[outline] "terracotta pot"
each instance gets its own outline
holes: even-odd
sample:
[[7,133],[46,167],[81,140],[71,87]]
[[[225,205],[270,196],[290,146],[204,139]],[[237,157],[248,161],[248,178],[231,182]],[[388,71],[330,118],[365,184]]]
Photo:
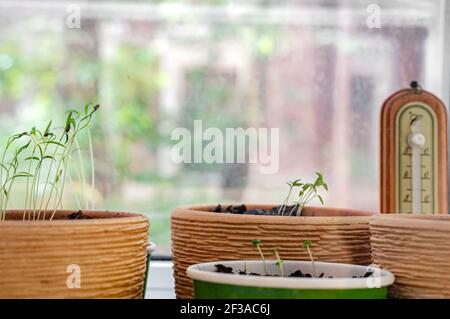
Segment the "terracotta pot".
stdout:
[[[67,216],[73,211],[58,211],[52,221],[22,221],[23,211],[8,211],[6,221],[0,222],[0,298],[142,298],[143,294],[147,255],[148,231],[149,224],[147,218],[139,214],[108,212],[82,212],[91,219],[68,220]],[[77,275],[79,270],[80,288],[76,288],[73,275]]]
[[[171,222],[172,234],[172,245],[176,291],[177,298],[193,298],[192,280],[186,276],[186,270],[190,265],[212,261],[225,260],[260,259],[256,249],[252,246],[251,241],[257,239],[261,240],[261,247],[268,258],[272,258],[272,248],[279,245],[281,257],[286,260],[309,260],[308,254],[302,246],[303,240],[311,240],[313,244],[312,250],[316,261],[323,261],[367,265],[371,263],[369,221],[372,213],[352,210],[317,207],[305,207],[303,211],[303,217],[237,215],[212,212],[214,206],[178,207],[172,214]],[[276,205],[246,205],[250,208],[270,208]]]
[[396,298],[450,298],[450,215],[424,215],[386,214],[376,216],[370,221],[372,253],[374,263],[393,272],[396,278],[395,284],[390,288],[390,296]]

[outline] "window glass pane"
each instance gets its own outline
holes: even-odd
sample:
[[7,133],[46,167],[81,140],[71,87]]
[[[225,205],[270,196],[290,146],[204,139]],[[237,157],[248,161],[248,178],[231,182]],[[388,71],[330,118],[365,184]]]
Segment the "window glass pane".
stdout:
[[[307,1],[295,0],[273,1],[248,1],[206,0],[201,1],[106,1],[96,2],[0,1],[0,134],[3,140],[12,132],[47,123],[49,118],[62,121],[64,110],[92,102],[102,104],[93,129],[96,177],[96,191],[90,194],[99,209],[143,212],[151,218],[151,239],[159,245],[161,252],[168,252],[170,243],[169,214],[176,206],[193,203],[256,202],[280,203],[286,191],[286,181],[298,178],[312,179],[315,171],[323,172],[331,189],[325,196],[326,205],[374,210],[378,210],[379,146],[379,112],[384,98],[415,80],[438,95],[442,94],[443,40],[442,1],[378,1],[374,8],[371,1]],[[177,164],[171,159],[173,129],[181,127],[194,131],[194,120],[202,120],[203,129],[216,128],[225,134],[226,128],[280,128],[279,167],[275,174],[261,174],[261,164],[236,163],[222,164],[192,163]],[[75,179],[68,183],[64,204],[68,208],[77,208],[76,194],[82,187],[79,180]],[[21,199],[19,194],[12,199],[11,206],[20,206]],[[77,8],[81,10],[81,24],[78,29],[76,16]],[[208,144],[193,135],[193,143]]]

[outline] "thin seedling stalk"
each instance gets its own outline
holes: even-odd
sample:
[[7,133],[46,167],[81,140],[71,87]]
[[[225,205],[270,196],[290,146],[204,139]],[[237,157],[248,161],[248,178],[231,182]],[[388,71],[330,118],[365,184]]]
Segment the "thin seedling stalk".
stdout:
[[[5,220],[9,199],[18,178],[27,178],[23,212],[23,220],[35,220],[46,219],[46,214],[52,201],[53,212],[50,219],[54,218],[57,208],[62,207],[62,202],[66,179],[72,180],[71,174],[67,178],[69,161],[72,160],[71,155],[72,149],[76,144],[80,163],[80,169],[77,173],[81,179],[86,207],[89,209],[84,162],[81,153],[77,135],[89,125],[93,115],[100,106],[96,105],[91,110],[92,104],[86,104],[85,113],[82,117],[77,110],[70,110],[66,119],[66,123],[58,142],[55,135],[50,131],[52,122],[49,123],[43,132],[33,127],[31,131],[13,135],[8,140],[0,160],[0,220]],[[91,156],[91,182],[93,186],[95,182],[92,139],[90,131],[88,130],[89,151]],[[27,143],[23,145],[16,144],[23,137],[27,137]],[[81,208],[81,202],[76,193],[78,204]],[[45,163],[47,159],[51,160],[50,164]],[[24,154],[32,154],[25,158]],[[24,162],[24,170],[20,169]],[[45,182],[42,181],[46,174]],[[11,151],[13,144],[15,148]],[[54,145],[54,148],[49,147]]]
[[280,271],[281,278],[282,277],[284,277],[284,268],[283,261],[280,257],[279,253],[278,248],[275,248],[274,251],[275,256],[277,260],[276,259],[276,264]]
[[264,273],[266,276],[267,274],[267,266],[265,258],[263,253],[259,245],[258,244],[257,249],[259,253],[263,263]]
[[[49,194],[47,200],[43,215],[43,219],[45,220],[46,212],[51,201],[54,190],[55,188],[57,191],[58,187],[61,161],[64,159],[60,158],[58,162],[53,184],[54,186],[56,186],[51,189]],[[72,115],[72,111],[69,111],[69,113],[63,133],[62,133],[58,143],[55,148],[53,157],[55,157],[57,153],[58,149],[59,146],[63,147],[63,154],[66,147],[67,146],[63,144],[63,139],[67,136],[68,132],[68,122]],[[44,187],[44,193],[45,195],[47,185],[48,185],[51,173],[53,166],[53,161],[50,165],[48,172],[46,181],[46,185]],[[42,206],[45,199],[44,195],[41,200],[41,203],[39,207],[39,211],[43,210],[42,209]]]
[[286,209],[287,204],[288,205],[291,194],[294,186],[292,185],[294,184],[289,184],[290,188],[287,196],[285,200],[281,206],[280,207],[279,212],[278,210],[278,214],[279,216],[281,212],[282,217],[283,216]]
[[[63,157],[59,164],[64,163],[62,170],[63,174],[61,185],[61,189],[58,200],[52,214],[50,218],[50,222],[54,217],[58,208],[62,203],[62,199],[64,191],[65,186],[65,182],[67,171],[67,155]],[[73,144],[73,140],[72,143],[69,144],[68,151],[70,153],[71,148]],[[60,168],[60,164],[58,167],[58,172]],[[47,206],[48,208],[48,204],[47,202]]]
[[260,240],[256,239],[252,241],[252,244],[257,250],[263,263],[264,273],[264,275],[267,275],[267,267],[265,258],[263,253],[260,247]]
[[[81,201],[79,196],[77,192],[75,191],[74,190],[75,201],[76,199],[78,209],[81,210],[82,208]],[[73,184],[73,180],[71,174],[69,173],[68,175],[69,183]]]
[[309,256],[311,260],[312,266],[313,277],[316,277],[315,264],[313,256],[309,247],[308,245],[307,248],[306,248],[308,252]]
[[[5,188],[10,175],[9,171],[11,168],[10,164],[13,162],[11,162],[7,164],[5,163],[6,155],[10,147],[13,143],[15,141],[25,135],[25,133],[21,133],[23,134],[16,134],[9,138],[8,139],[5,149],[2,156],[1,163],[2,170],[5,169],[5,181],[3,184],[3,174],[0,174],[0,184],[2,188],[0,194],[1,198],[0,203],[1,201],[1,220],[6,220],[5,201],[7,202],[9,195]],[[6,168],[6,165],[9,165],[10,169]],[[17,153],[14,154],[17,155]]]
[[[29,204],[30,206],[28,210],[28,220],[32,219],[31,218],[31,212],[33,209],[33,186],[34,180],[32,181],[31,190],[30,187],[30,181],[28,178],[27,182],[25,199],[24,214],[24,220],[27,211],[28,205]],[[37,168],[38,164],[37,163],[33,172],[32,170],[34,161],[37,160],[39,161],[39,158],[36,157],[36,151],[38,148],[39,143],[36,139],[33,134],[30,134],[31,138],[33,142],[33,150],[30,157],[27,158],[29,159],[24,159],[29,161],[28,170],[27,169],[28,174],[36,175]]]
[[[74,139],[76,148],[78,155],[80,164],[81,172],[80,174],[82,186],[82,192],[84,199],[86,209],[90,208],[89,207],[87,196],[86,185],[86,179],[84,173],[84,168],[81,151],[80,146],[76,137]],[[70,172],[69,175],[70,177]]]
[[[52,161],[49,166],[45,185],[44,184],[43,194],[45,194],[47,189],[47,186],[50,182],[50,177],[52,170],[54,162],[55,161]],[[57,154],[58,150],[59,147],[63,147],[61,145],[57,144],[56,145],[52,157],[55,158]],[[39,212],[41,212],[43,207],[44,199],[45,201],[45,196],[42,196],[41,201],[39,207]],[[60,138],[58,142],[58,143],[62,143],[63,142],[64,134],[65,133],[63,133]],[[53,192],[51,191],[50,195],[49,193],[49,198],[48,200],[50,201]],[[45,220],[45,215],[46,213],[44,211],[44,217],[43,217]],[[56,175],[58,174],[58,169],[56,172]],[[56,176],[55,177],[56,180]]]
[[[90,155],[91,165],[91,188],[93,192],[95,189],[95,169],[94,156],[92,139],[91,134],[89,127],[88,126],[87,131],[88,139]],[[93,210],[95,209],[95,196],[92,196],[91,201],[91,205],[90,209]]]
[[311,249],[312,244],[310,240],[305,240],[303,244],[303,246],[307,251],[309,255],[310,261],[311,259],[312,271],[312,276],[315,277],[316,277],[315,264],[314,259],[312,254]]

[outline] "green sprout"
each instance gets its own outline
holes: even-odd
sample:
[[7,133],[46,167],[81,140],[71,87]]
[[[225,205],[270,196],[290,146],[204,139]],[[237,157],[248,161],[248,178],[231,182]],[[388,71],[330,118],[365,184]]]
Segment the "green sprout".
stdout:
[[[48,209],[53,211],[49,219],[52,220],[57,210],[62,208],[62,201],[66,179],[68,172],[69,163],[72,158],[73,148],[77,146],[77,151],[80,152],[79,144],[77,138],[80,133],[85,130],[88,132],[88,138],[90,145],[91,169],[93,169],[93,158],[92,145],[89,128],[93,115],[98,109],[100,105],[87,104],[84,108],[84,113],[73,110],[68,110],[64,127],[58,135],[53,129],[51,120],[42,131],[35,127],[29,131],[12,135],[7,141],[6,146],[1,156],[0,169],[0,221],[6,219],[6,212],[11,193],[16,180],[20,178],[26,178],[26,184],[24,200],[23,220],[45,220]],[[80,153],[81,172],[84,169]],[[91,182],[94,183],[94,175],[92,170]],[[80,179],[84,182],[84,175]]]
[[[297,180],[288,184],[290,187],[287,199],[289,199],[291,193],[294,187],[298,187],[300,188],[297,199],[294,203],[295,205],[289,213],[289,216],[295,215],[300,216],[304,207],[311,201],[316,198],[324,205],[324,201],[322,196],[317,192],[322,188],[328,191],[328,184],[326,183],[322,174],[318,172],[316,172],[317,179],[312,183],[301,183],[300,180]],[[285,209],[284,207],[281,214],[283,215]],[[281,206],[286,207],[286,203]]]
[[316,276],[314,259],[311,251],[312,243],[310,240],[306,240],[303,242],[303,246],[307,251],[309,255],[311,262],[312,266],[312,270],[313,276],[314,277]]
[[276,265],[279,269],[281,277],[284,277],[284,269],[283,265],[284,261],[280,258],[279,251],[279,247],[275,247],[273,250],[273,252],[276,258]]
[[260,240],[256,239],[252,241],[252,245],[257,249],[260,255],[261,259],[263,263],[264,271],[264,275],[267,275],[267,267],[265,258],[263,253],[260,247]]
[[295,187],[299,187],[303,185],[302,184],[300,181],[300,179],[298,179],[291,182],[288,182],[287,185],[289,186],[289,190],[287,195],[283,203],[279,208],[278,213],[278,215],[284,215],[286,208],[289,203],[290,197],[292,192]]

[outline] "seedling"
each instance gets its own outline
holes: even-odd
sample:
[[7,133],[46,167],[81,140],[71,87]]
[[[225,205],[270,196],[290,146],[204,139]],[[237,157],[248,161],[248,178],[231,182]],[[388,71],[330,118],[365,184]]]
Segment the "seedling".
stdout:
[[273,250],[273,252],[276,258],[276,265],[279,269],[281,277],[284,277],[284,270],[283,263],[284,261],[280,258],[279,251],[279,247],[275,247]]
[[[77,138],[81,131],[87,130],[89,139],[91,160],[91,169],[93,169],[92,161],[92,146],[89,128],[93,115],[98,109],[100,105],[87,104],[84,109],[84,113],[73,110],[68,111],[64,126],[58,134],[52,128],[52,120],[47,124],[44,130],[40,130],[34,127],[29,131],[12,135],[7,141],[6,146],[1,157],[0,168],[0,221],[6,219],[6,211],[10,197],[15,185],[15,181],[21,178],[26,178],[26,184],[24,202],[23,220],[46,220],[46,211],[52,208],[53,211],[49,219],[52,220],[58,208],[62,208],[62,200],[67,176],[70,176],[68,170],[70,160],[75,146],[80,158],[80,149]],[[94,182],[94,175],[92,171],[91,181]],[[84,175],[80,178],[84,183]],[[81,160],[80,165],[84,165]]]
[[300,181],[300,179],[298,179],[291,182],[288,182],[287,185],[289,186],[289,190],[287,195],[284,201],[281,206],[280,206],[278,211],[278,215],[284,215],[285,212],[287,207],[289,204],[290,197],[294,188],[297,187],[299,187],[303,185]]
[[260,255],[261,259],[263,263],[264,271],[264,275],[267,275],[267,267],[265,258],[263,253],[260,247],[260,240],[256,239],[252,241],[252,245],[257,249]]
[[303,242],[303,246],[307,251],[309,255],[311,261],[312,267],[312,273],[313,277],[316,277],[315,266],[314,259],[311,251],[312,243],[310,240],[306,240]]
[[[293,215],[300,216],[304,207],[310,202],[316,198],[324,205],[323,197],[319,193],[322,188],[328,191],[328,184],[326,183],[322,174],[316,171],[316,180],[312,183],[304,183],[299,179],[286,183],[289,187],[288,193],[283,202],[280,206],[276,206],[269,209],[255,208],[251,209],[247,209],[246,205],[231,205],[223,207],[219,204],[214,208],[213,212],[220,213],[241,214],[265,216],[277,215],[280,216],[291,216]],[[292,196],[296,189],[299,189],[297,199],[291,202],[290,201]]]
[[303,183],[298,180],[293,181],[288,183],[289,187],[289,191],[285,201],[281,206],[279,210],[279,215],[284,215],[289,199],[294,188],[296,187],[300,188],[297,199],[294,203],[294,206],[289,213],[289,217],[293,215],[300,216],[304,207],[311,201],[316,198],[324,205],[324,201],[322,196],[317,192],[322,188],[328,191],[328,184],[326,183],[322,174],[316,171],[317,179],[312,183]]

